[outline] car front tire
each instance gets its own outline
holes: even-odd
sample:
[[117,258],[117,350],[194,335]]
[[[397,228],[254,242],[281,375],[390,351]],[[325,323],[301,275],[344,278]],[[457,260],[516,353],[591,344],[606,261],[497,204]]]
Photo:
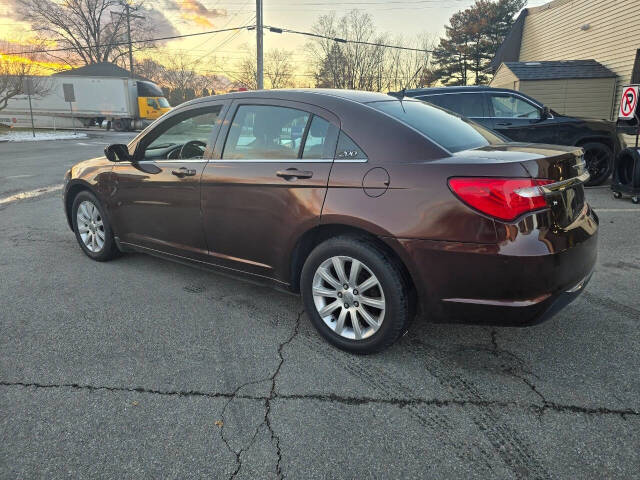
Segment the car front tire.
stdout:
[[72,207],[72,216],[73,226],[77,241],[85,254],[90,258],[97,261],[107,261],[117,256],[119,252],[115,243],[112,230],[104,211],[104,207],[100,203],[96,197],[90,191],[81,191],[74,199]]
[[341,236],[323,242],[312,251],[303,267],[301,277],[301,290],[306,311],[316,329],[325,339],[338,348],[355,353],[364,354],[378,352],[392,345],[407,329],[413,314],[412,296],[408,282],[395,260],[374,242],[364,237]]

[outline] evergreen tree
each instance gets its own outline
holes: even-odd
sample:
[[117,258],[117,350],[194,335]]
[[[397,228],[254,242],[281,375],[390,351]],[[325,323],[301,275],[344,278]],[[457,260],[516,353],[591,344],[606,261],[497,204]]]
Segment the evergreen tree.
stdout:
[[445,38],[441,38],[438,46],[433,53],[434,61],[438,67],[436,74],[444,85],[452,85],[485,84],[489,79],[487,69],[492,58],[508,33],[515,20],[515,14],[526,5],[526,0],[477,0],[475,4],[466,10],[457,12],[450,18],[449,25],[445,26]]

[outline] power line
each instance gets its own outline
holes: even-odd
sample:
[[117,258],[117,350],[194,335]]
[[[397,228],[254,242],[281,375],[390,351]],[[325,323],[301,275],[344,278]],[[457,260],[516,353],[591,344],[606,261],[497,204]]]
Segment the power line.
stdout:
[[311,32],[307,32],[271,26],[265,26],[265,28],[274,33],[288,33],[330,40],[340,43],[345,43],[358,44],[381,47],[412,51],[428,53],[432,53],[434,50],[416,48],[372,42],[356,40],[350,40],[338,37],[332,37]]
[[[177,35],[139,40],[134,40],[130,43],[144,43],[158,41],[170,40],[204,35],[220,33],[237,30],[240,30],[251,27],[243,26],[235,27],[188,34]],[[65,48],[36,50],[17,52],[7,52],[6,55],[23,55],[39,53],[45,53],[67,51],[74,51],[80,49],[87,49],[108,46],[116,46],[129,45],[128,41],[123,42],[116,42],[101,44],[93,46],[65,47]]]
[[[434,50],[417,48],[358,40],[353,40],[337,37],[333,37],[315,33],[295,30],[282,27],[268,26],[263,27],[269,31],[275,33],[287,33],[330,40],[338,43],[351,44],[357,44],[396,49],[410,51],[428,53],[432,53]],[[244,26],[233,27],[189,34],[177,35],[139,40],[135,40],[130,43],[143,43],[184,38],[233,31],[237,31],[246,29],[251,30],[256,29],[255,25],[242,25]],[[96,48],[94,47],[82,46],[80,47],[70,47],[54,49],[47,49],[17,52],[8,52],[5,54],[14,55],[25,55],[39,53],[44,53],[66,51],[74,51],[79,48],[84,49]],[[111,43],[107,43],[97,46],[115,46],[128,45],[130,42],[115,42]]]

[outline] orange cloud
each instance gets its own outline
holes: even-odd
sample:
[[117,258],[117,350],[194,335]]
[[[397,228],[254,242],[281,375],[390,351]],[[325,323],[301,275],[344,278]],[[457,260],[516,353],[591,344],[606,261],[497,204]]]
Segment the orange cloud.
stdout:
[[34,68],[32,73],[36,75],[48,75],[55,71],[65,70],[71,68],[67,65],[62,63],[45,61],[33,60],[23,56],[7,54],[0,54],[0,60],[12,63],[19,63],[32,65]]
[[212,21],[217,18],[227,16],[227,11],[224,9],[208,8],[198,0],[168,0],[167,9],[179,12],[182,19],[188,22],[193,23],[202,27],[210,28],[214,26]]
[[210,28],[214,26],[214,25],[210,20],[203,16],[195,13],[191,14],[186,13],[182,13],[181,18],[185,20],[196,24],[203,27]]

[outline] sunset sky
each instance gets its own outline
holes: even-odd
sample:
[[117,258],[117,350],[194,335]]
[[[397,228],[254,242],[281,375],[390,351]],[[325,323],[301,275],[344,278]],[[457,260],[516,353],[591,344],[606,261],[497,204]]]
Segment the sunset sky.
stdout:
[[[452,14],[473,4],[475,0],[345,0],[264,0],[264,24],[309,31],[319,16],[335,11],[339,16],[353,9],[365,10],[372,16],[378,31],[388,33],[393,37],[401,35],[406,39],[411,39],[424,32],[439,36],[444,35],[444,26]],[[255,0],[146,0],[145,5],[147,18],[155,25],[157,35],[183,34],[250,24],[255,22]],[[255,32],[244,31],[217,34],[170,41],[160,45],[160,50],[203,62],[202,68],[207,69],[212,73],[224,73],[225,69],[232,70],[235,63],[246,55],[247,48],[255,45]],[[34,37],[30,24],[20,21],[20,16],[14,0],[0,0],[0,46],[7,42],[17,50],[20,43],[26,44]],[[292,51],[299,82],[303,82],[306,56],[304,51],[305,37],[289,34],[265,33],[265,50],[272,48],[282,48]],[[549,0],[529,0],[529,6],[543,5]],[[146,56],[153,56],[154,52],[149,52]],[[53,62],[49,67],[54,68]]]

